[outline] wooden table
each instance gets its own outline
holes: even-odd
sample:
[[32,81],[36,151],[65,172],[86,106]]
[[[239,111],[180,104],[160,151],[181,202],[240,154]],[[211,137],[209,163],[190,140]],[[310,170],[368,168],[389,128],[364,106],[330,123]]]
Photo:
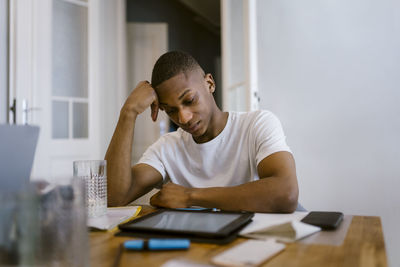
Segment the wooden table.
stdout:
[[[318,267],[341,266],[352,267],[387,266],[387,261],[380,217],[362,216],[354,216],[348,230],[346,238],[341,246],[322,245],[294,243],[288,244],[285,250],[262,265],[267,267],[274,266],[297,266]],[[165,262],[174,258],[180,258],[187,259],[191,261],[204,264],[209,262],[212,257],[233,246],[234,246],[246,240],[242,238],[239,238],[228,245],[204,244],[192,243],[190,249],[186,251],[148,252],[130,252],[126,251],[122,253],[119,266],[160,266]],[[90,232],[90,260],[91,266],[114,266],[115,259],[118,253],[120,244],[124,241],[133,238],[125,237],[115,237],[114,233],[102,232]],[[153,208],[144,206],[140,215],[145,215],[155,210]]]

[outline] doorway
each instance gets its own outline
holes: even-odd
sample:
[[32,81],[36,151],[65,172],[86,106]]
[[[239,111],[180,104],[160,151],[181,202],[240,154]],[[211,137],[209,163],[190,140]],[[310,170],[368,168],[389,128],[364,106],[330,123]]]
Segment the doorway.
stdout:
[[145,1],[137,0],[127,0],[127,23],[166,23],[168,26],[168,42],[167,51],[180,50],[187,52],[193,56],[204,69],[206,73],[211,73],[216,81],[217,89],[214,95],[217,105],[222,109],[221,54],[221,35],[220,12],[220,0],[173,0],[169,1],[157,0],[149,0]]

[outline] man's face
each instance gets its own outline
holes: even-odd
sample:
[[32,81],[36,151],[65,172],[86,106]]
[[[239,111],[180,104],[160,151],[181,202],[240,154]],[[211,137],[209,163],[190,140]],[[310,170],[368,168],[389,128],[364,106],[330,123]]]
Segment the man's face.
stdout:
[[214,100],[212,94],[215,88],[215,84],[211,75],[209,74],[205,75],[199,70],[194,70],[193,72],[181,73],[165,81],[156,87],[160,108],[166,112],[172,121],[184,130],[189,133],[194,137],[199,137],[204,135],[207,131],[213,111],[213,106]]

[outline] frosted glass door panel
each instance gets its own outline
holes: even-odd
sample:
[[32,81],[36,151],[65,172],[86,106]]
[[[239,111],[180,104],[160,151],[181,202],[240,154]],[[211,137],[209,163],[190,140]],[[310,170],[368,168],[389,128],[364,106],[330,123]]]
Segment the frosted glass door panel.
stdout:
[[52,101],[52,108],[53,112],[52,119],[52,138],[57,139],[64,138],[68,138],[69,132],[69,103],[64,101]]
[[224,36],[223,44],[224,56],[223,68],[224,74],[224,109],[236,111],[246,111],[247,107],[246,103],[247,99],[247,88],[243,89],[246,84],[246,71],[245,48],[245,37],[246,39],[244,20],[244,1],[240,0],[225,0],[223,3],[224,14],[223,19],[224,28],[223,26]]
[[244,19],[243,12],[243,0],[231,0],[230,3],[231,7],[230,22],[230,36],[229,41],[233,44],[230,50],[229,58],[231,61],[231,72],[229,76],[230,80],[230,86],[243,82],[245,79],[245,71],[244,39],[244,27],[243,23]]
[[241,111],[245,111],[246,103],[246,94],[245,96],[243,92],[246,92],[246,89],[244,85],[241,85],[230,89],[228,96],[229,98],[229,102],[232,107],[236,107],[237,110]]
[[86,103],[74,103],[73,106],[73,138],[88,138],[88,104]]
[[77,5],[60,0],[53,0],[53,24],[52,35],[53,40],[52,53],[53,74],[52,85],[53,96],[75,97],[88,98],[88,77],[87,73],[88,67],[88,47],[87,28],[88,12],[87,7]]

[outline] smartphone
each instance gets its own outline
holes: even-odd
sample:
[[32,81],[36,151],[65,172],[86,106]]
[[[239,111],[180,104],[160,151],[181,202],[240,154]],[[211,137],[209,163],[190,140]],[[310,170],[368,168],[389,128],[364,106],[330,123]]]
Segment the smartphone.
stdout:
[[337,228],[339,226],[343,219],[343,213],[339,212],[316,211],[315,211],[312,211],[306,216],[301,220],[301,222],[321,227],[324,230],[333,230]]

